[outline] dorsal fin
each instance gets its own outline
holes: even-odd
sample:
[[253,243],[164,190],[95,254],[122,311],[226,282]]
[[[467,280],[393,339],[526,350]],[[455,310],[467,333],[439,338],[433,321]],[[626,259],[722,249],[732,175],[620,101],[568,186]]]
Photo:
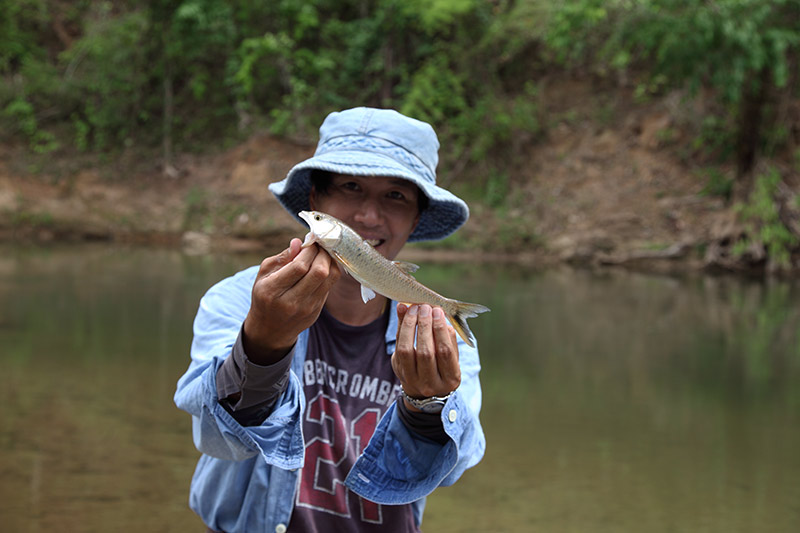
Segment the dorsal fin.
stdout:
[[419,269],[418,265],[409,262],[401,261],[393,261],[394,265],[403,272],[411,277],[411,274],[415,272]]

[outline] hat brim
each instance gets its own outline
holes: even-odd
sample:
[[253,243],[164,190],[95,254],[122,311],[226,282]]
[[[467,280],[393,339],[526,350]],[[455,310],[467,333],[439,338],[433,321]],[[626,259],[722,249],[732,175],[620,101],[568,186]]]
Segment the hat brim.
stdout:
[[415,230],[409,237],[408,242],[443,239],[453,233],[466,222],[469,216],[469,209],[465,202],[448,191],[425,180],[407,167],[391,158],[375,153],[356,151],[339,150],[317,155],[294,166],[283,180],[269,185],[270,190],[295,219],[304,224],[297,213],[310,209],[309,198],[311,189],[310,172],[316,169],[344,175],[365,176],[395,177],[407,180],[415,184],[429,200],[429,205],[420,215],[420,220]]

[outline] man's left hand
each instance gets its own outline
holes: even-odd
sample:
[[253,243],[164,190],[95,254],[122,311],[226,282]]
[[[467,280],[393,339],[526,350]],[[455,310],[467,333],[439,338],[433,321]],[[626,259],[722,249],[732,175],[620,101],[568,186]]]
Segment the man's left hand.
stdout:
[[[404,390],[410,397],[419,398],[435,396],[446,396],[457,388],[461,381],[456,332],[448,322],[442,309],[425,304],[409,306],[397,304],[397,312],[399,321],[396,348],[392,358],[393,370],[400,380]],[[411,410],[416,409],[406,403]]]

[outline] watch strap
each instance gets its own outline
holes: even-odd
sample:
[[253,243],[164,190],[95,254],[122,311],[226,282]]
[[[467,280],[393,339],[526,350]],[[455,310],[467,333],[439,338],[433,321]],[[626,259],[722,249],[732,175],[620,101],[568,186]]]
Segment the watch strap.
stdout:
[[450,393],[444,396],[434,396],[422,398],[415,398],[408,395],[405,390],[402,390],[403,398],[412,406],[426,413],[437,413],[441,411],[452,393]]

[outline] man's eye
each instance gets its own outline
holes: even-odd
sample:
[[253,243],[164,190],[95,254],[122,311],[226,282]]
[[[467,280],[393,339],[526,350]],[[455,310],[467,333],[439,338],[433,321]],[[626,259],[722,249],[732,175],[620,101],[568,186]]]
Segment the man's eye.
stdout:
[[359,190],[359,185],[355,182],[346,182],[342,184],[341,183],[340,187],[346,190],[355,191]]
[[388,197],[392,199],[401,200],[405,200],[405,196],[402,192],[398,191],[392,191],[388,193]]

